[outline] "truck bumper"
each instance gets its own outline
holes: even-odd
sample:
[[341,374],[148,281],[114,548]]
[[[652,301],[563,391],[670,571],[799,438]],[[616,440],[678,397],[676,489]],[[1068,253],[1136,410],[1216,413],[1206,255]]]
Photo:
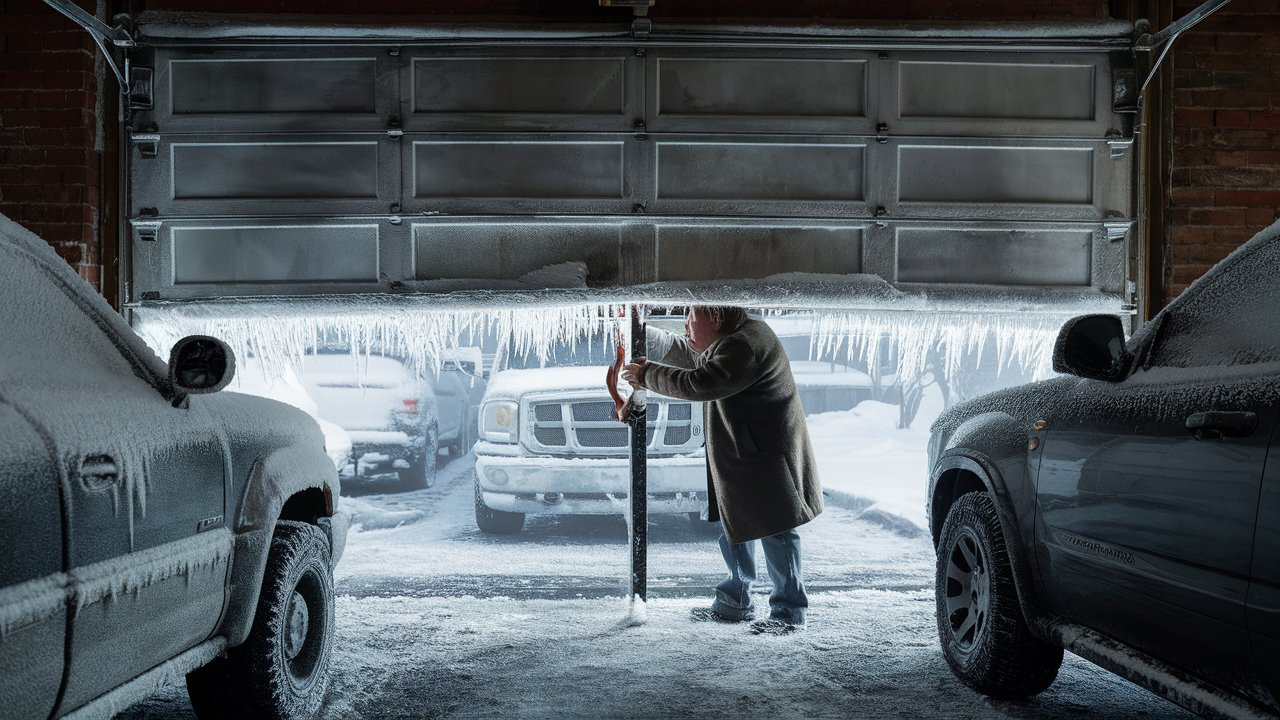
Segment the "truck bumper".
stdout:
[[[531,514],[615,514],[627,512],[630,486],[630,467],[627,461],[614,458],[598,459],[574,459],[539,457],[508,457],[476,455],[476,470],[481,496],[485,505],[495,510]],[[678,457],[674,458],[652,458],[647,463],[648,510],[655,513],[700,512],[707,504],[707,477],[704,457]]]

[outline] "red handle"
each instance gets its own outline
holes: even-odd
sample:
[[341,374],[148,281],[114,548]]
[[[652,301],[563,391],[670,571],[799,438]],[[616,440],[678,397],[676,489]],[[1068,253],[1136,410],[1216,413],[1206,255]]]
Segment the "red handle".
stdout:
[[620,328],[615,326],[616,352],[614,364],[608,368],[606,375],[606,383],[611,396],[615,403],[615,417],[622,421],[625,415],[624,410],[628,401],[622,397],[617,389],[617,381],[624,363],[625,351],[622,340]]

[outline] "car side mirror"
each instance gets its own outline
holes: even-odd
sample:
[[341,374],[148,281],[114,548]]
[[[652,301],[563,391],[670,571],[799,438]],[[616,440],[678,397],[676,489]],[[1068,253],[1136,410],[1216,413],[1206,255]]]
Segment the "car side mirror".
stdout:
[[225,388],[234,377],[234,355],[226,344],[219,339],[208,336],[193,335],[179,340],[171,350],[169,364],[169,379],[174,392],[180,395],[213,393]]
[[1126,376],[1132,364],[1133,356],[1126,350],[1123,326],[1118,317],[1111,315],[1087,315],[1074,318],[1066,323],[1060,331],[1054,347],[1053,366],[1055,371],[1090,379],[1118,382]]

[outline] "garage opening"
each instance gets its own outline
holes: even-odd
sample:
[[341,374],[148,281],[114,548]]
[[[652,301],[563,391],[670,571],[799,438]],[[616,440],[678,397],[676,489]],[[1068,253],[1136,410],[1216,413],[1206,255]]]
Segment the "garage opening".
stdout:
[[[646,654],[666,634],[782,668],[779,685],[829,675],[815,653],[844,668],[868,661],[848,652],[859,632],[886,632],[886,644],[937,654],[917,641],[930,624],[934,559],[923,511],[929,424],[944,408],[987,391],[1048,376],[1053,339],[1065,318],[1085,312],[1130,314],[1135,299],[1129,269],[1143,264],[1132,241],[1134,88],[1129,25],[1073,26],[857,29],[655,27],[647,36],[560,28],[312,28],[156,17],[145,23],[133,70],[129,298],[133,324],[161,353],[183,334],[211,334],[229,342],[242,362],[238,389],[298,403],[322,421],[355,525],[338,576],[342,676],[331,693],[334,716],[378,704],[413,713],[393,691],[406,665],[448,712],[588,715],[604,693],[615,710],[656,701],[654,715],[676,714],[698,685],[698,653]],[[747,306],[783,339],[806,411],[829,509],[806,529],[806,578],[817,616],[829,623],[798,646],[744,649],[726,628],[686,628],[687,609],[705,602],[724,572],[713,525],[701,519],[706,486],[697,407],[656,397],[650,434],[650,621],[639,640],[619,636],[604,653],[598,639],[622,632],[628,552],[622,493],[609,487],[623,448],[608,418],[603,378],[619,307],[644,305],[654,326],[677,330],[690,304]],[[557,681],[583,687],[567,709],[533,680],[554,665]],[[729,689],[750,694],[760,676],[741,668],[722,676]],[[919,661],[886,682],[911,687],[935,661]],[[521,680],[505,690],[476,679],[494,672]],[[1101,694],[1100,704],[1130,713],[1133,701]],[[814,714],[794,697],[780,714]],[[864,627],[848,619],[881,613]]]

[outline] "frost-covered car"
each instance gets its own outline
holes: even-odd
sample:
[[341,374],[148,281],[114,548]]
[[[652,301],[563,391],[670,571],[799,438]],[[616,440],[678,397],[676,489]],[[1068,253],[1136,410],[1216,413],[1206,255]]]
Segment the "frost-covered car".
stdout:
[[[614,403],[605,386],[605,370],[612,360],[612,343],[583,341],[555,348],[545,368],[537,357],[519,357],[491,377],[480,408],[480,439],[475,448],[475,517],[479,529],[490,534],[519,532],[527,514],[625,514],[630,483],[628,427],[614,418]],[[650,393],[648,403],[648,505],[650,513],[687,513],[696,527],[711,526],[700,519],[708,501],[701,405]]]
[[0,461],[0,547],[0,714],[7,717],[108,716],[185,673],[192,705],[200,716],[293,717],[315,714],[328,683],[334,616],[332,568],[343,552],[347,522],[336,511],[339,483],[316,423],[298,409],[260,398],[217,391],[231,379],[235,362],[223,343],[194,335],[177,342],[166,367],[105,302],[38,238],[0,215]]
[[410,490],[434,485],[441,449],[452,458],[468,452],[474,441],[475,415],[472,388],[484,380],[464,373],[456,362],[433,374],[415,372],[405,360],[389,356],[343,352],[323,352],[305,357],[301,370],[303,384],[317,404],[320,416],[344,428],[352,442],[351,463],[341,471],[344,478],[349,480],[378,479],[394,474]]
[[1280,441],[1274,432],[1280,401],[1280,222],[1248,242],[1184,292],[1126,342],[1119,319],[1103,315],[1078,317],[1064,326],[1055,345],[1054,365],[1061,377],[988,395],[949,410],[936,421],[930,444],[929,516],[937,551],[937,617],[942,650],[957,677],[988,695],[1023,696],[1037,693],[1054,682],[1065,648],[1205,716],[1262,717],[1280,713]]

